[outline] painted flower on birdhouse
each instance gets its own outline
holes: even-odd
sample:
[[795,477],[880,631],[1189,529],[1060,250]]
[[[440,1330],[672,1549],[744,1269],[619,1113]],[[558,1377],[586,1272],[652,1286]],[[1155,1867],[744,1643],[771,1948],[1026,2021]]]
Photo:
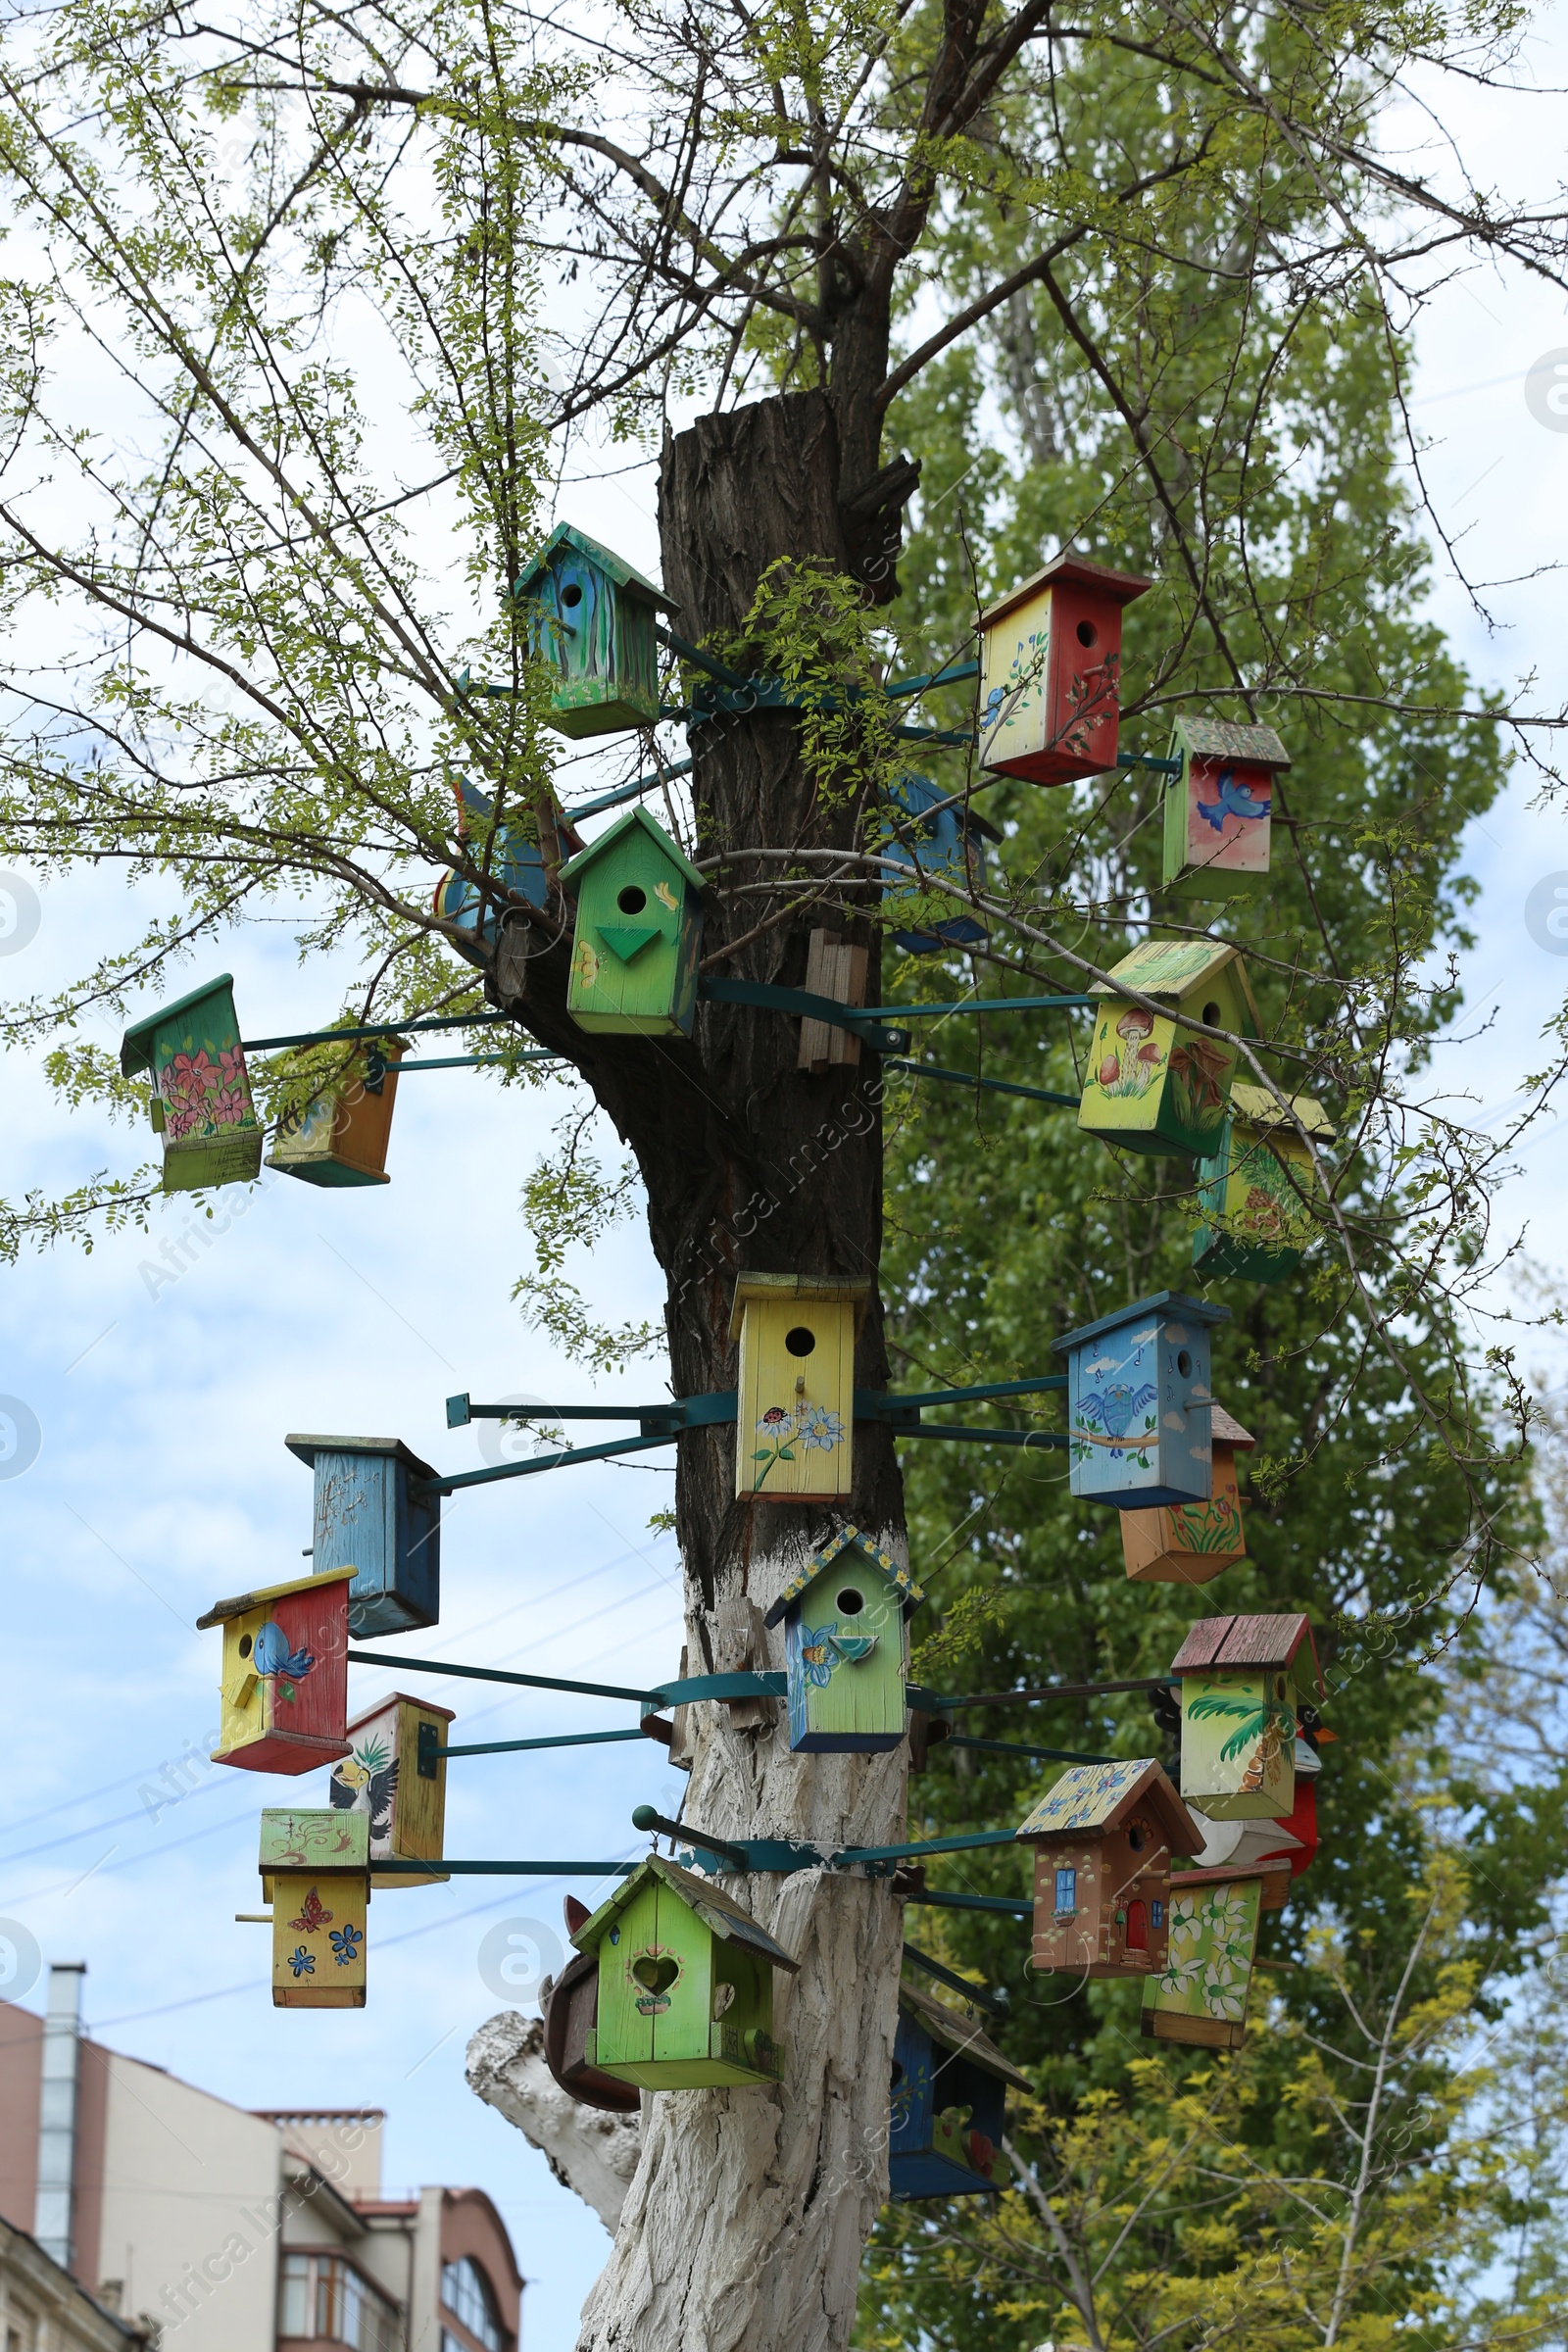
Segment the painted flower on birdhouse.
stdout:
[[329,1938],[337,1966],[350,1966],[357,1955],[357,1947],[364,1940],[362,1932],[351,1924],[340,1930],[331,1930]]
[[830,1450],[842,1441],[844,1431],[843,1418],[820,1405],[806,1402],[799,1408],[795,1417],[798,1437],[805,1446]]
[[296,1979],[315,1973],[315,1959],[302,1944],[288,1957],[288,1963]]
[[832,1628],[812,1629],[802,1627],[801,1662],[806,1680],[815,1688],[826,1688],[830,1681],[835,1661],[835,1652],[830,1637]]

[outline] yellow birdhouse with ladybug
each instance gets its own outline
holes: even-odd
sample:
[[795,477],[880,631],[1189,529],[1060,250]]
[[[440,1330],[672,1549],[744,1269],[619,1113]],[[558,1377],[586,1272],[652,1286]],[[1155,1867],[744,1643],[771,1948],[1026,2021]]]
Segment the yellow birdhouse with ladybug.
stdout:
[[739,1342],[736,1494],[799,1502],[831,1501],[852,1494],[855,1348],[871,1286],[865,1281],[785,1274],[742,1274],[737,1281],[729,1336]]

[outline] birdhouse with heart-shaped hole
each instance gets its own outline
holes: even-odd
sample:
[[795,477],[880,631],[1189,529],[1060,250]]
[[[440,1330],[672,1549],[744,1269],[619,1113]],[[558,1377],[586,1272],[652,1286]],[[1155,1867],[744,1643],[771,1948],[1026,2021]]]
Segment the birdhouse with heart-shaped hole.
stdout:
[[567,992],[567,1010],[578,1026],[591,1033],[689,1036],[695,1014],[705,881],[654,818],[639,807],[626,813],[562,869],[562,881],[576,891],[576,914]]
[[924,1597],[907,1570],[852,1526],[843,1529],[791,1578],[765,1617],[768,1627],[784,1622],[791,1751],[799,1753],[863,1753],[891,1751],[905,1738],[908,1616]]
[[583,2062],[603,2075],[652,2090],[774,2083],[783,2076],[783,2051],[773,2035],[773,1971],[797,1972],[799,1964],[737,1903],[697,1875],[653,1854],[571,1936],[579,1950],[598,1957],[596,2024],[585,2034]]
[[1193,1242],[1193,1265],[1205,1276],[1235,1276],[1266,1284],[1282,1281],[1295,1271],[1313,1233],[1313,1201],[1323,1191],[1314,1162],[1314,1151],[1334,1142],[1336,1132],[1317,1102],[1305,1096],[1289,1098],[1289,1111],[1266,1089],[1236,1081],[1215,1152],[1199,1163],[1199,1206],[1201,1218]]
[[223,1641],[220,1743],[211,1760],[262,1772],[298,1775],[345,1755],[349,1581],[354,1571],[342,1567],[333,1574],[310,1576],[221,1600],[197,1620],[198,1631],[220,1625]]
[[264,1132],[255,1109],[233,1001],[231,976],[225,974],[127,1028],[122,1044],[121,1070],[126,1079],[147,1071],[151,1077],[150,1119],[163,1141],[163,1193],[251,1181],[261,1172]]
[[287,1448],[314,1470],[313,1556],[318,1576],[352,1566],[354,1580],[349,1592],[349,1629],[358,1639],[435,1625],[439,1617],[440,1497],[433,1485],[438,1474],[396,1439],[295,1435],[286,1437]]
[[513,586],[513,597],[525,612],[530,653],[553,676],[549,723],[573,740],[654,726],[660,714],[656,615],[679,609],[658,587],[608,549],[572,527],[563,523]]
[[1298,1680],[1308,1679],[1315,1693],[1322,1686],[1307,1617],[1293,1614],[1215,1617],[1194,1625],[1171,1667],[1181,1686],[1182,1796],[1197,1812],[1216,1820],[1284,1820],[1294,1810]]
[[867,1281],[800,1275],[742,1274],[737,1278],[730,1328],[730,1340],[739,1342],[736,1496],[799,1502],[832,1501],[848,1495],[853,1489],[854,1351],[871,1287]]
[[1217,1402],[1210,1411],[1212,1467],[1209,1498],[1146,1510],[1122,1510],[1120,1528],[1127,1576],[1132,1582],[1204,1584],[1247,1554],[1237,1463],[1238,1452],[1252,1448],[1254,1439]]
[[397,1066],[407,1049],[403,1040],[390,1037],[382,1041],[346,1046],[335,1054],[334,1066],[319,1068],[323,1057],[318,1053],[315,1089],[299,1106],[281,1121],[267,1165],[317,1186],[333,1190],[386,1184],[385,1162],[397,1084]]
[[889,2160],[889,2192],[896,2201],[993,2192],[1004,2185],[996,2176],[1005,2125],[1005,2098],[1008,2085],[1030,2091],[1030,2082],[994,2047],[970,2012],[957,2010],[906,1983],[901,1984],[892,2069]]
[[1212,902],[1255,894],[1267,888],[1270,868],[1270,824],[1276,778],[1290,767],[1290,758],[1278,734],[1267,725],[1240,724],[1180,715],[1175,722],[1169,757],[1181,763],[1180,774],[1169,779],[1164,798],[1163,883],[1174,896]]
[[1152,586],[1152,581],[1063,555],[987,610],[980,617],[980,684],[979,758],[983,769],[1048,785],[1070,783],[1114,767],[1118,752],[1123,609]]
[[970,893],[984,889],[986,878],[985,845],[1003,839],[997,828],[965,803],[965,794],[951,794],[928,778],[906,773],[888,786],[884,806],[886,836],[879,849],[885,874],[890,863],[907,871],[908,881],[887,882],[883,892],[883,913],[894,923],[894,943],[910,955],[927,955],[976,943],[988,936],[983,923],[957,907],[948,891]]
[[1161,1967],[1146,1980],[1141,2024],[1143,2037],[1201,2046],[1238,2049],[1245,2043],[1248,2007],[1262,1908],[1271,1871],[1262,1866],[1227,1867],[1182,1871],[1171,1878],[1168,1946]]
[[260,1862],[264,1900],[271,1903],[273,2005],[286,2007],[360,2008],[367,2002],[368,1909],[370,1897],[368,1815],[329,1809],[267,1810],[262,1814]]
[[1158,1762],[1151,1758],[1068,1767],[1019,1828],[1018,1838],[1035,1845],[1033,1968],[1090,1978],[1145,1977],[1165,1965],[1172,1856],[1188,1857],[1200,1849],[1203,1836]]
[[1229,1318],[1228,1309],[1179,1294],[1160,1292],[1057,1339],[1052,1348],[1066,1356],[1070,1493],[1129,1511],[1210,1499],[1212,1491],[1210,1327]]
[[[374,1887],[400,1888],[446,1881],[438,1866],[443,1853],[447,1741],[454,1714],[440,1706],[395,1693],[346,1725],[347,1753],[334,1764],[327,1787],[332,1806],[340,1811],[364,1815],[369,1822],[369,1858]],[[376,1865],[388,1862],[429,1862],[437,1866],[426,1873],[377,1871]]]
[[[1146,941],[1112,968],[1107,982],[1096,982],[1088,993],[1099,1000],[1078,1117],[1079,1129],[1141,1153],[1200,1157],[1218,1150],[1240,1049],[1182,1022],[1196,1022],[1237,1037],[1257,1035],[1256,1011],[1240,953],[1232,946],[1200,941]],[[1124,989],[1150,1001],[1135,1003]]]

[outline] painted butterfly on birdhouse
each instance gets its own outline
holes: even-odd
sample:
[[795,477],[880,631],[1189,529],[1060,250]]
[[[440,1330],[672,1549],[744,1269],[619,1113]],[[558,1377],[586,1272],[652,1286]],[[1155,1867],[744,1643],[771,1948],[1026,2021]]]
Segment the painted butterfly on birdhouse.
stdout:
[[335,1915],[322,1905],[317,1887],[313,1886],[304,1901],[300,1915],[290,1920],[288,1924],[294,1930],[303,1934],[314,1934],[332,1920]]

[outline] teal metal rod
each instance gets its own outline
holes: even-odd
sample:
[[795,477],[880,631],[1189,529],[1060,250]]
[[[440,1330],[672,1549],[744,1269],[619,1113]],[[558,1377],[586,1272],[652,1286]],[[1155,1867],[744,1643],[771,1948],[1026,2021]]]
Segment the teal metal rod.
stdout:
[[1010,2015],[1011,2002],[1004,1992],[988,1992],[977,1987],[956,1973],[911,1944],[906,1939],[903,1948],[904,1959],[934,1979],[959,1993],[972,2003],[1003,2019]]
[[882,687],[884,698],[895,699],[918,694],[937,686],[960,682],[979,675],[979,663],[975,660],[946,666],[938,671],[890,681]]
[[564,1057],[541,1049],[537,1052],[526,1051],[514,1057],[499,1054],[483,1054],[448,1057],[438,1057],[386,1064],[387,1074],[399,1077],[418,1071],[496,1065],[514,1058],[524,1062],[557,1061]]
[[1073,1442],[1067,1433],[1032,1430],[1022,1431],[922,1423],[903,1427],[893,1423],[895,1437],[946,1441],[964,1441],[988,1445],[1024,1447],[1066,1447]]
[[439,1857],[426,1860],[374,1859],[370,1866],[373,1875],[396,1873],[425,1877],[444,1875],[536,1876],[587,1877],[629,1876],[640,1866],[640,1862],[592,1860],[473,1860]]
[[436,1759],[454,1757],[566,1747],[579,1744],[611,1743],[644,1740],[653,1736],[640,1729],[605,1732],[433,1747],[425,1750],[424,1754]]
[[854,1847],[841,1849],[831,1858],[835,1864],[856,1864],[874,1861],[894,1861],[975,1849],[1016,1842],[1016,1831],[1009,1830],[968,1834],[951,1838],[867,1848]]
[[1077,1108],[1081,1099],[1064,1094],[956,1071],[925,1062],[900,1058],[887,1058],[883,1067],[902,1070],[922,1077],[961,1084],[973,1088],[999,1092],[1040,1101],[1059,1106]]
[[1007,1914],[1014,1917],[1032,1918],[1034,1908],[1032,1901],[966,1894],[942,1890],[928,1890],[900,1898],[910,1904],[957,1908]]
[[640,1689],[539,1676],[350,1648],[345,1652],[348,1661],[407,1671],[437,1674],[512,1685],[646,1703],[657,1703],[661,1693]]
[[744,677],[702,649],[656,622],[654,632],[657,640],[685,661],[735,691],[745,691],[758,682]]
[[1110,1763],[1120,1760],[1105,1755],[1064,1750],[1059,1748],[1000,1742],[951,1733],[938,1744],[1046,1760],[1097,1764]]
[[696,763],[693,759],[687,759],[587,802],[567,808],[563,805],[563,813],[572,820],[597,813],[635,798],[666,781],[687,775]]
[[422,1018],[404,1021],[386,1020],[373,1024],[313,1031],[242,1042],[242,1051],[261,1052],[321,1044],[350,1043],[368,1039],[395,1038],[429,1031],[466,1027],[509,1020],[511,1016],[503,1011],[489,1008],[457,1015]]
[[959,1696],[921,1690],[919,1704],[925,1711],[944,1712],[955,1708],[1041,1702],[1052,1699],[1074,1699],[1136,1691],[1152,1691],[1173,1688],[1175,1678],[1168,1676],[1065,1685],[1031,1687],[1019,1690]]
[[544,1472],[558,1467],[606,1458],[635,1450],[675,1444],[680,1432],[672,1430],[664,1434],[645,1435],[591,1446],[570,1448],[519,1462],[510,1463],[425,1482],[425,1491],[446,1494],[487,1483]]
[[857,1008],[857,1017],[863,1020],[901,1019],[1031,1009],[1080,1009],[1100,1005],[1102,999],[1086,995],[1051,994],[1031,997],[993,999],[974,998],[956,1003],[942,1004],[914,1003]]
[[1049,1391],[1066,1391],[1069,1376],[1063,1374],[1038,1376],[1009,1382],[979,1384],[967,1387],[920,1393],[888,1392],[889,1400],[901,1406],[929,1406],[975,1399],[998,1398]]

